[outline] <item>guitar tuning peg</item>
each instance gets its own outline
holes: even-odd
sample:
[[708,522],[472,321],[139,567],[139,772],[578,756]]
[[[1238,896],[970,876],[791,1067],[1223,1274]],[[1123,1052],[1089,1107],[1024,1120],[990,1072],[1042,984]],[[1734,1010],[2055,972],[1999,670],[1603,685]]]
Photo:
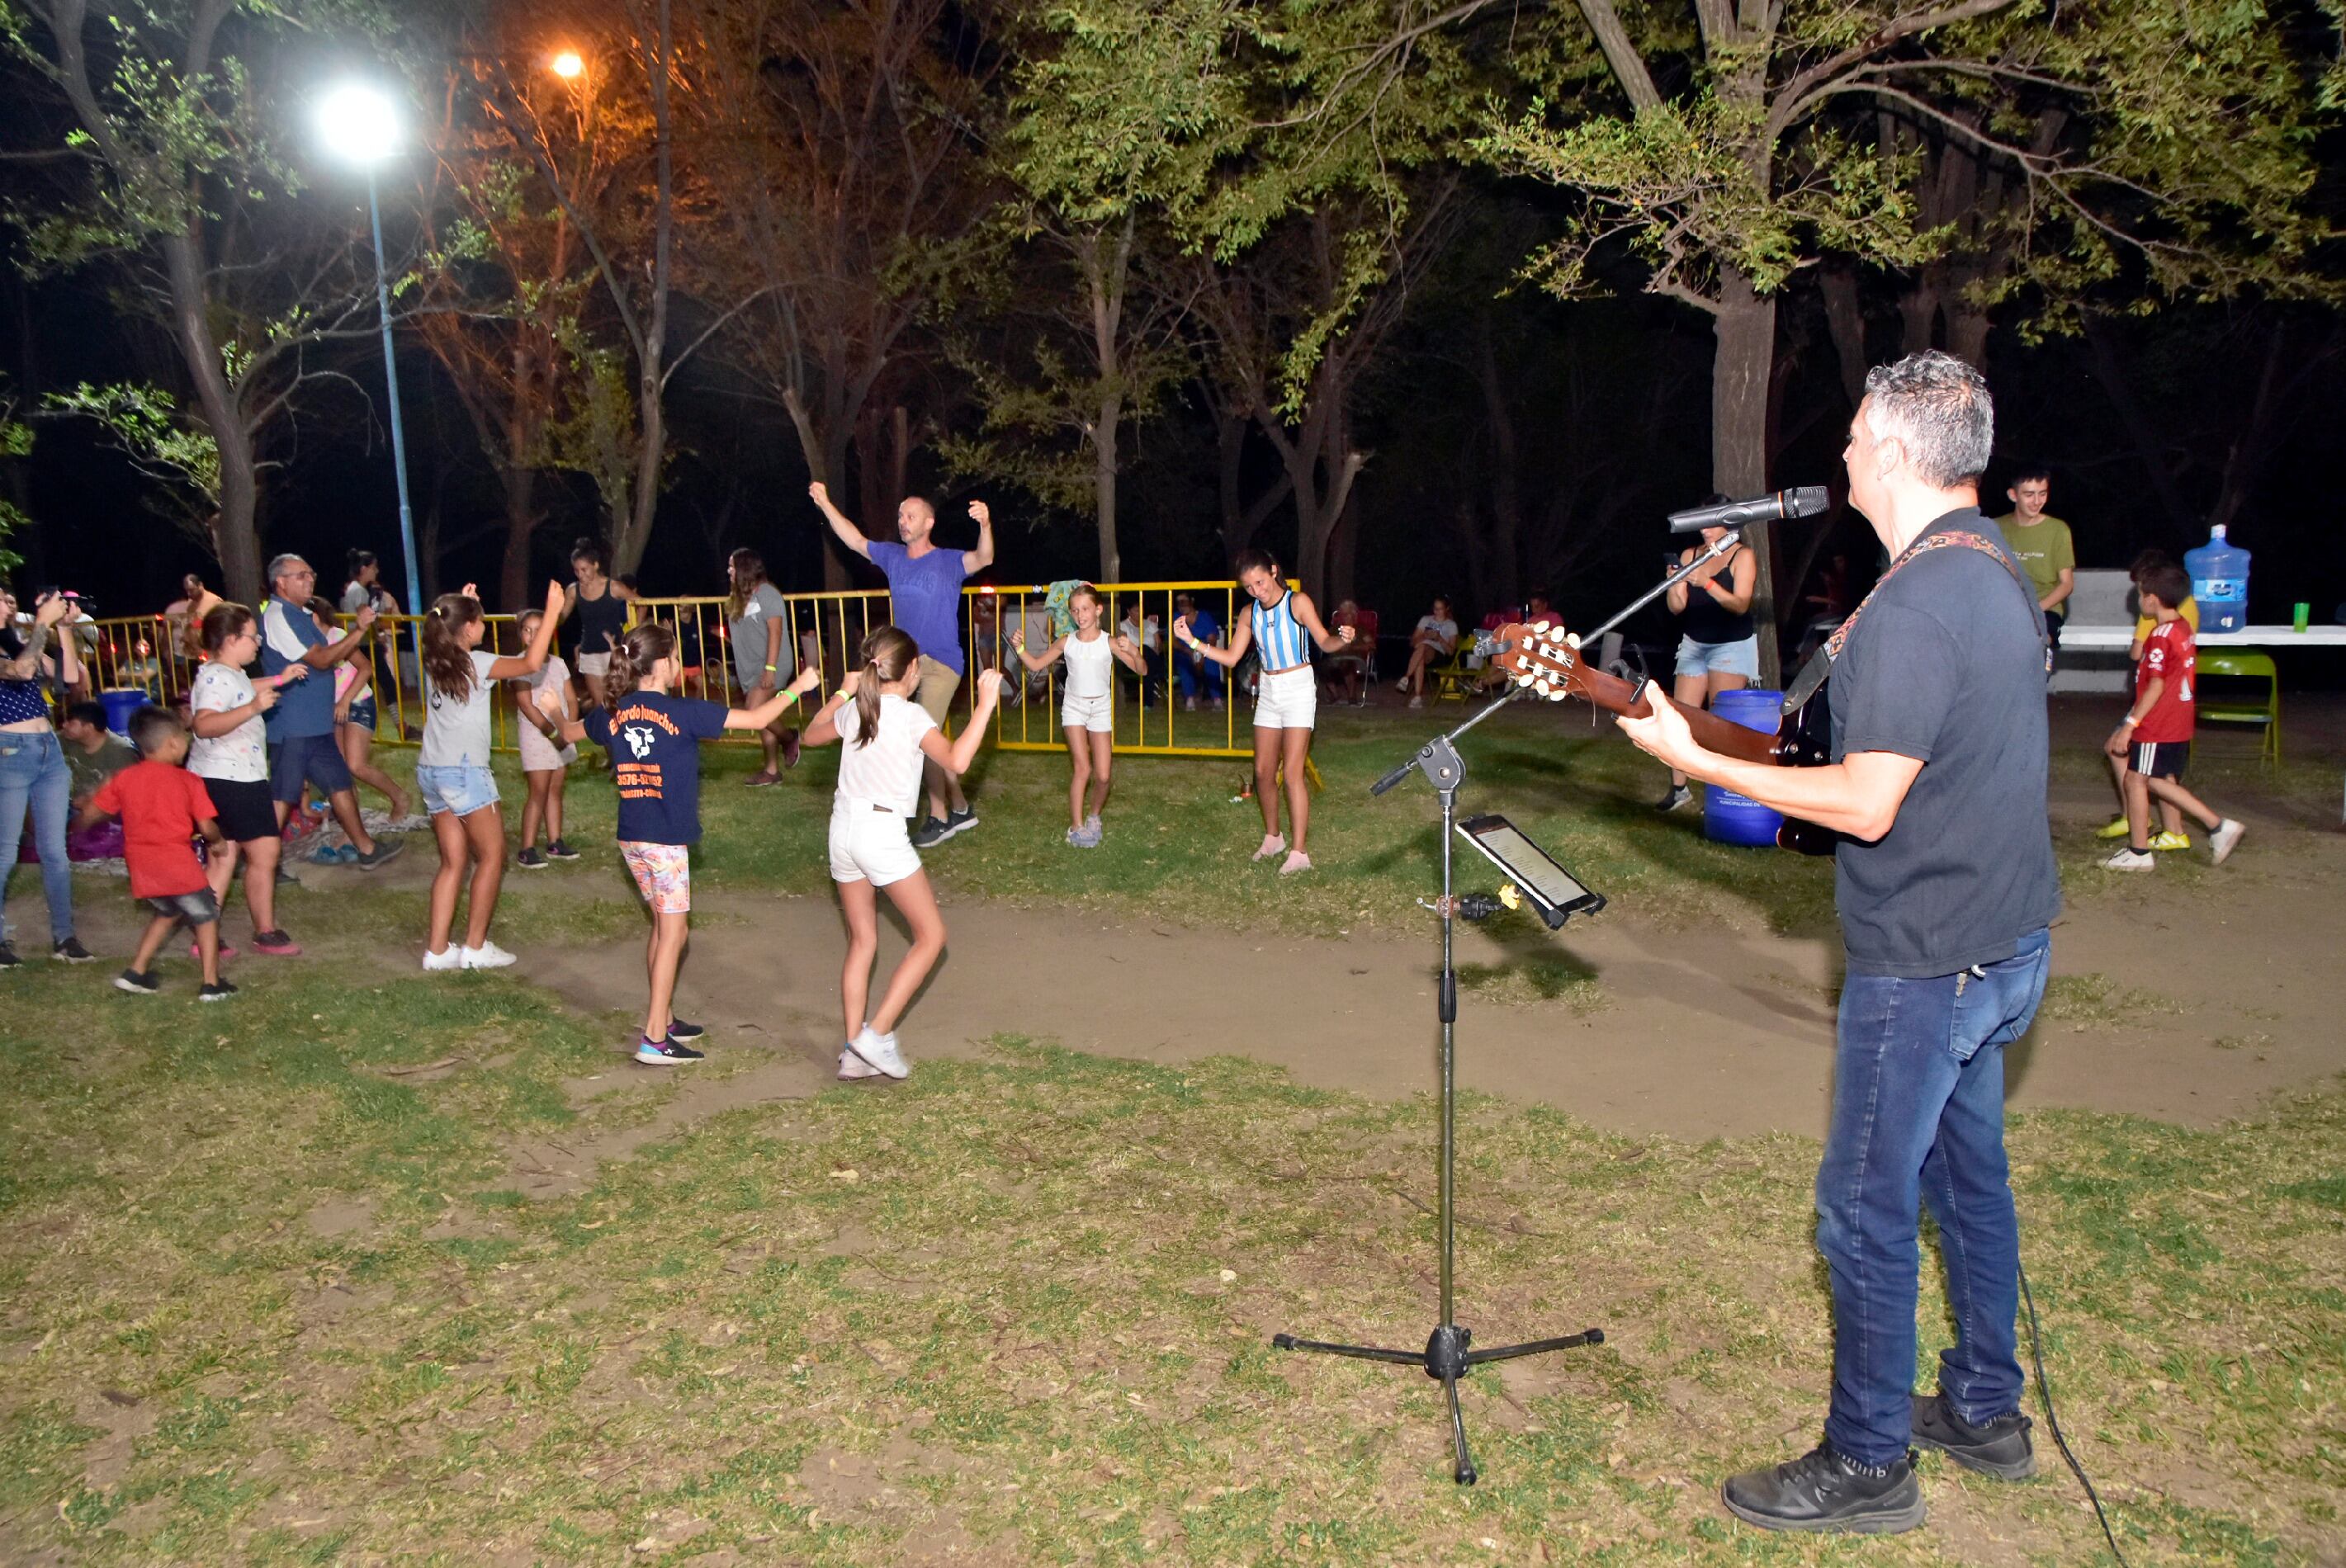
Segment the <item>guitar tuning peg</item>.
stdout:
[[1555,702],[1560,702],[1566,699],[1567,692],[1560,687],[1547,694],[1548,700]]
[[1569,633],[1564,639],[1567,646],[1576,652],[1580,649],[1582,643],[1578,633]]

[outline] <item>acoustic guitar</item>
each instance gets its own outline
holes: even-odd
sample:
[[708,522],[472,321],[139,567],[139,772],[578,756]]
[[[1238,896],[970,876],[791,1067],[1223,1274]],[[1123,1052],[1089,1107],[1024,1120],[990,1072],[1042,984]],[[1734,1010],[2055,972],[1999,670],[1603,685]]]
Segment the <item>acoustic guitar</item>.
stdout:
[[[1652,711],[1642,688],[1585,660],[1578,638],[1556,621],[1532,624],[1509,623],[1491,634],[1487,651],[1494,665],[1527,694],[1556,702],[1576,696],[1606,711],[1642,718]],[[1666,697],[1685,719],[1696,741],[1709,750],[1745,761],[1782,766],[1815,766],[1830,760],[1824,751],[1789,723],[1771,735],[1719,718],[1709,712]],[[1779,846],[1809,854],[1831,854],[1837,835],[1813,823],[1786,816],[1778,836]]]

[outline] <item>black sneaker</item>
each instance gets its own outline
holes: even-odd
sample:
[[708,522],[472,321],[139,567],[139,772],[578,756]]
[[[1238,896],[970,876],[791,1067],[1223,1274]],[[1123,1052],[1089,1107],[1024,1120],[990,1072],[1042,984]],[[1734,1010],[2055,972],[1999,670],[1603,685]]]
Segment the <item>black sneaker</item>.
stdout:
[[640,1037],[633,1057],[637,1062],[648,1064],[672,1064],[702,1060],[705,1054],[672,1040],[653,1041],[647,1037]]
[[945,820],[932,817],[924,819],[910,836],[910,842],[917,849],[930,848],[944,840],[952,831]]
[[571,848],[562,839],[556,839],[548,844],[545,852],[548,859],[555,860],[574,860],[580,858],[579,852]]
[[520,851],[515,858],[515,864],[522,869],[546,869],[551,863],[546,855],[532,846]]
[[394,838],[377,840],[373,850],[360,854],[352,863],[362,871],[372,871],[387,863],[404,850],[405,843],[403,839]]
[[0,971],[19,966],[21,961],[11,945],[4,942],[0,942]]
[[973,808],[966,808],[950,813],[944,823],[944,836],[949,837],[974,828],[978,825],[978,818]]
[[706,1032],[702,1025],[672,1015],[668,1028],[668,1035],[671,1040],[691,1041],[702,1037]]
[[1656,802],[1655,809],[1663,813],[1672,812],[1690,803],[1694,799],[1689,786],[1678,785],[1671,788],[1661,799]]
[[2007,1481],[2025,1480],[2035,1474],[2030,1418],[2015,1410],[1977,1425],[1963,1420],[1942,1392],[1927,1396],[1912,1395],[1911,1440],[1917,1447],[1942,1451],[1961,1467]]
[[73,936],[68,937],[54,944],[51,956],[54,960],[76,964],[92,962],[96,957]]
[[1895,1533],[1920,1527],[1928,1512],[1914,1473],[1912,1452],[1884,1467],[1858,1466],[1824,1444],[1797,1461],[1730,1477],[1720,1491],[1729,1512],[1749,1523],[1770,1530],[1825,1532]]
[[113,984],[118,990],[136,994],[157,994],[160,990],[159,981],[149,972],[141,972],[127,968],[115,978]]
[[199,988],[199,1000],[204,1003],[212,1003],[225,1001],[236,994],[238,988],[224,979],[218,982],[204,984]]

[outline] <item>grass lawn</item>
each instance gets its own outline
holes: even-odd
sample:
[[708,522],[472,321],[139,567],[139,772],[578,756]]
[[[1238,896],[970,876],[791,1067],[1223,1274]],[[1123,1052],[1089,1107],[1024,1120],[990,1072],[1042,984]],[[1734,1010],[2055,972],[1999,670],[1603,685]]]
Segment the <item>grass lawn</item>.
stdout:
[[[322,965],[252,969],[232,1011],[103,991],[89,973],[39,964],[12,976],[0,1040],[13,1087],[0,1109],[0,1559],[102,1563],[495,1562],[1127,1562],[2079,1563],[2099,1541],[2066,1473],[2014,1487],[1966,1480],[1926,1459],[1931,1527],[1886,1543],[1770,1539],[1727,1520],[1712,1496],[1719,1474],[1807,1447],[1821,1417],[1830,1327],[1806,1196],[1816,1145],[1792,1135],[1696,1145],[1599,1135],[1553,1112],[1477,1099],[1464,1106],[1460,1316],[1485,1341],[1604,1325],[1608,1344],[1476,1375],[1469,1410],[1484,1483],[1452,1486],[1434,1385],[1405,1370],[1272,1352],[1274,1329],[1414,1346],[1432,1324],[1432,1106],[1301,1090],[1274,1070],[1230,1060],[1163,1071],[1003,1039],[991,1060],[925,1064],[906,1085],[740,1105],[603,1167],[578,1196],[532,1204],[513,1190],[511,1145],[648,1121],[677,1085],[611,1057],[605,1036],[515,979],[398,980],[356,993]],[[2075,1113],[2022,1118],[2012,1133],[2027,1249],[2062,1413],[2137,1563],[2334,1562],[2344,1542],[2346,1094],[2334,1086],[2214,1134]],[[778,791],[773,820],[808,832],[812,803]],[[1924,1365],[1947,1337],[1943,1304],[1926,1295]],[[730,1050],[706,1071],[740,1073],[755,1053]]]

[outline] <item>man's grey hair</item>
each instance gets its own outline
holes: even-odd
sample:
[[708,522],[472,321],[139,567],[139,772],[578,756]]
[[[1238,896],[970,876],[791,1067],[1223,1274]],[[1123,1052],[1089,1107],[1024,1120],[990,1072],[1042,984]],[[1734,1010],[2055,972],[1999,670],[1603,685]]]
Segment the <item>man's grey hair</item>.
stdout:
[[1866,377],[1864,406],[1867,427],[1876,440],[1898,439],[1917,478],[1934,488],[1948,489],[1977,481],[1988,465],[1994,444],[1994,410],[1986,381],[1977,369],[1941,351],[1928,351],[1871,370]]
[[268,581],[273,584],[293,567],[309,565],[306,558],[292,553],[285,553],[274,557],[268,565],[266,575]]

